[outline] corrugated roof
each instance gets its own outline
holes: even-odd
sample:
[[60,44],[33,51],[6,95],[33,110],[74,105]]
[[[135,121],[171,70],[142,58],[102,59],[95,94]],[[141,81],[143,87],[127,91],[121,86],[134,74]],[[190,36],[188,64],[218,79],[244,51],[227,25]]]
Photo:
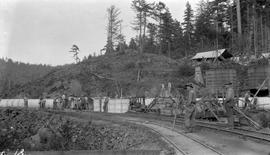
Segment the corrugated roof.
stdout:
[[211,58],[215,58],[220,56],[227,50],[225,49],[218,49],[220,50],[216,50],[204,52],[197,53],[192,59],[194,60],[195,59],[201,59],[205,58],[203,59]]

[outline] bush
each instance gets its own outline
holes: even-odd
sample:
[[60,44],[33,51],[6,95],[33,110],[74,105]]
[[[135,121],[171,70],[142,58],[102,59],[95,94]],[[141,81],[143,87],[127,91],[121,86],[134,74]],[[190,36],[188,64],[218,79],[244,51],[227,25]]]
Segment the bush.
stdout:
[[112,69],[111,64],[105,63],[100,63],[98,66],[98,68],[103,69],[111,70]]
[[182,76],[187,77],[193,76],[195,71],[194,67],[193,67],[190,65],[186,63],[185,63],[181,65],[178,70],[178,76]]
[[125,68],[125,70],[133,69],[137,66],[136,65],[134,62],[130,62],[126,64],[124,68]]

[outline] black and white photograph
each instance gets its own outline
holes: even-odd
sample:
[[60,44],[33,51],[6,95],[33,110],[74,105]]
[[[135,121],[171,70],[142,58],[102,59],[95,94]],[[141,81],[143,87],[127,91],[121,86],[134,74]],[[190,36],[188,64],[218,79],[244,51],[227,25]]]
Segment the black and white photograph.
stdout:
[[270,155],[270,0],[0,0],[0,155]]

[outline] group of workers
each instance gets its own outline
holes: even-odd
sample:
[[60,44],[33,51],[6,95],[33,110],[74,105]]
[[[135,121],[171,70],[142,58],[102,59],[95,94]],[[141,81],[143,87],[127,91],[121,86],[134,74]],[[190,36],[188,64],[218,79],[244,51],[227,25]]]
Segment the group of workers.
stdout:
[[[196,98],[197,98],[195,89],[194,88],[194,84],[192,83],[185,85],[185,87],[187,90],[187,100],[184,106],[185,106],[184,110],[185,116],[185,126],[186,132],[192,132],[194,128],[194,122],[197,110],[196,105]],[[228,120],[228,128],[233,128],[234,126],[234,118],[233,114],[235,103],[234,99],[235,95],[233,87],[231,82],[229,82],[224,84],[226,91],[225,95],[224,106]]]
[[[61,110],[65,109],[82,110],[88,110],[92,111],[94,110],[93,99],[85,96],[78,97],[72,96],[68,97],[65,95],[61,95],[63,96],[57,96],[57,97],[53,99],[53,109],[57,109]],[[108,112],[109,97],[105,97],[103,104],[102,103],[103,98],[101,97],[99,98],[100,110],[101,112],[103,108],[103,112]],[[39,108],[41,109],[45,109],[46,107],[46,98],[42,97],[40,97],[39,102]],[[28,108],[28,99],[25,95],[24,100],[24,107],[27,108]]]
[[85,96],[78,97],[74,96],[67,97],[66,95],[62,95],[55,98],[53,102],[53,109],[65,109],[82,110],[93,110],[93,99],[89,98]]
[[[57,96],[57,97],[53,99],[53,109],[66,109],[83,110],[93,110],[93,99],[85,96],[78,97],[72,96],[68,97],[65,95],[61,95],[63,96]],[[39,108],[41,109],[45,109],[46,107],[46,98],[44,97],[40,97],[39,102]],[[28,99],[25,95],[24,100],[24,107],[27,108],[28,108]]]
[[[77,97],[74,96],[68,97],[66,95],[62,95],[55,98],[53,102],[53,109],[64,109],[85,110],[93,110],[93,99],[89,98],[85,96]],[[184,105],[185,123],[185,127],[187,132],[192,132],[192,131],[194,127],[194,122],[197,110],[196,105],[196,97],[197,99],[194,83],[190,83],[186,85],[185,86],[188,94],[187,95],[187,99],[185,104]],[[224,106],[228,120],[228,127],[233,129],[234,125],[234,120],[233,111],[235,104],[234,98],[235,96],[234,90],[231,82],[229,82],[224,85],[226,90],[224,104]],[[107,96],[104,101],[103,108],[103,112],[108,112],[108,107],[109,99]],[[40,98],[39,105],[41,109],[45,108],[46,100],[45,98]],[[24,101],[24,106],[28,108],[28,100],[25,96]],[[248,102],[248,94],[245,94],[245,107]],[[100,98],[99,101],[100,106],[100,110],[101,112],[102,102],[102,98]]]

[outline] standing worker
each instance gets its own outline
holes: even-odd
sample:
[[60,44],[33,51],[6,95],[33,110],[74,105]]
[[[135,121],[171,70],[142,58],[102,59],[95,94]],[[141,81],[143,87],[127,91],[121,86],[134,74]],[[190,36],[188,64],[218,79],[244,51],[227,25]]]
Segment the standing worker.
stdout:
[[104,112],[106,112],[107,114],[108,110],[109,97],[106,97],[105,99],[103,108]]
[[87,101],[88,101],[88,107],[90,111],[94,111],[94,101],[90,96]]
[[84,98],[85,102],[85,109],[88,110],[89,110],[89,101],[87,96],[82,97]]
[[39,102],[40,108],[40,109],[44,109],[45,108],[46,100],[44,97],[41,97]]
[[234,126],[234,118],[233,114],[234,102],[234,90],[232,86],[232,83],[230,82],[225,84],[226,91],[225,102],[224,104],[227,116],[229,128],[233,128]]
[[39,109],[42,109],[42,103],[43,97],[40,97],[39,102]]
[[102,96],[100,94],[99,102],[100,112],[102,112]]
[[249,100],[250,96],[250,92],[248,91],[247,91],[244,96],[244,105],[243,109],[246,110],[249,108],[250,108],[251,101]]
[[57,98],[54,98],[53,101],[53,109],[57,109],[57,100],[56,102]]
[[70,107],[73,111],[76,107],[75,102],[75,98],[73,96],[71,99],[71,105]]
[[81,110],[86,110],[86,101],[84,96],[82,96],[80,97],[81,101]]
[[42,101],[42,109],[45,109],[46,105],[46,98],[44,97]]
[[196,99],[196,94],[192,84],[191,83],[186,85],[186,88],[188,92],[188,97],[187,102],[185,106],[185,127],[187,131],[188,132],[192,132],[196,113],[195,109]]
[[161,88],[160,97],[165,97],[165,85],[163,84],[161,84]]
[[27,108],[28,108],[28,99],[25,95],[24,97],[24,107]]
[[58,106],[56,106],[58,110],[62,108],[59,107],[61,107],[61,103],[59,95],[56,99],[56,105]]
[[61,109],[65,109],[67,104],[66,99],[66,95],[64,93],[62,96],[61,102],[62,100],[62,105]]

